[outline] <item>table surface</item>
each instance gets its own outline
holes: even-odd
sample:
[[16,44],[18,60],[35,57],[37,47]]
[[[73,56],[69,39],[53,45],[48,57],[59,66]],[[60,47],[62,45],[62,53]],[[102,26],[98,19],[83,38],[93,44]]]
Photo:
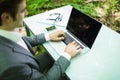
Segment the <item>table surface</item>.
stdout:
[[[70,66],[67,68],[66,73],[69,77],[72,80],[120,80],[120,70],[119,72],[120,64],[120,34],[119,34],[111,29],[104,25],[102,25],[101,29],[90,51],[87,53],[83,55],[80,55],[72,59],[71,62]],[[65,29],[71,12],[72,6],[68,5],[66,6],[65,6],[58,8],[42,13],[29,17],[24,19],[24,21],[32,32],[36,35],[42,33],[46,33],[45,27],[46,29],[46,27],[54,25],[59,27],[61,29]],[[43,44],[44,46],[49,52],[56,61],[59,57],[59,56],[55,50],[53,49],[49,43],[50,42],[47,42]],[[58,22],[54,22],[49,20],[48,19],[51,13],[52,14],[54,13],[60,13],[62,16],[62,21]]]

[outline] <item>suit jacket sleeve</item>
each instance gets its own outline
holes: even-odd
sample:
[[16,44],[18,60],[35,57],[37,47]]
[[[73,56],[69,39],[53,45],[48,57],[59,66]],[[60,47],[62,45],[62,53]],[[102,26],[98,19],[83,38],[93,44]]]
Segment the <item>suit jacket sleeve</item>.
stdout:
[[43,76],[43,74],[39,72],[40,71],[33,68],[31,68],[31,66],[27,64],[17,64],[8,68],[7,70],[6,68],[6,72],[5,70],[1,76],[0,74],[0,80],[60,80],[60,78],[65,71],[68,66],[69,66],[70,62],[68,60],[61,56],[54,64],[52,68],[45,74]]
[[30,37],[25,36],[27,37],[23,37],[24,40],[28,42],[29,42],[29,44],[33,47],[43,43],[46,42],[45,38],[44,33],[34,36]]

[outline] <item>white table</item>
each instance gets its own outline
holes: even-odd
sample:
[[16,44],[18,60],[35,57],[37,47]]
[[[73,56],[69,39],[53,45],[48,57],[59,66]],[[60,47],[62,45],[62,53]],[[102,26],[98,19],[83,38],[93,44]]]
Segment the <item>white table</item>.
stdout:
[[[119,34],[107,27],[108,26],[103,25],[92,47],[90,51],[90,52],[87,53],[81,56],[78,56],[71,60],[71,64],[66,71],[66,73],[69,77],[72,80],[120,80],[120,34]],[[72,6],[68,5],[69,6],[66,6],[55,9],[39,14],[29,17],[24,19],[24,21],[32,32],[36,35],[44,32],[45,34],[45,28],[54,24],[55,25],[59,26],[59,28],[64,29],[67,24],[71,12]],[[61,22],[54,23],[50,23],[52,22],[46,19],[53,13],[61,13],[59,14],[63,15],[62,20]],[[57,60],[59,56],[55,50],[53,49],[49,43],[48,41],[47,43],[43,44],[44,46],[49,52],[55,60]]]

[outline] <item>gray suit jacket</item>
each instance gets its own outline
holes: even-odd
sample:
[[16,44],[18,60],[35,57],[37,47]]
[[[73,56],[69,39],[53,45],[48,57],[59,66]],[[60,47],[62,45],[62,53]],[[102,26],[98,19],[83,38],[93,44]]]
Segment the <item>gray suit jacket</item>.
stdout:
[[30,51],[30,52],[25,49],[16,43],[1,36],[0,37],[0,80],[59,80],[60,78],[63,74],[68,66],[69,66],[70,62],[68,60],[61,56],[54,64],[46,74],[41,73],[40,68],[39,61],[34,57],[33,52],[31,48],[31,47],[41,44],[45,42],[44,34],[40,34],[40,35],[35,36],[31,38],[32,37],[25,37],[23,38],[28,47]]

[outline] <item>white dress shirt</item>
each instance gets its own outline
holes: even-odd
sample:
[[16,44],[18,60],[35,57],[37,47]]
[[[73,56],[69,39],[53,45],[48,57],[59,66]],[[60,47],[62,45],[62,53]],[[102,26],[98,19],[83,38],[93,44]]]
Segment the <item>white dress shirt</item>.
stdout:
[[18,33],[20,32],[10,31],[0,30],[0,35],[15,42],[26,49],[26,50],[30,51],[29,50],[27,46],[21,37],[22,37],[22,34]]

